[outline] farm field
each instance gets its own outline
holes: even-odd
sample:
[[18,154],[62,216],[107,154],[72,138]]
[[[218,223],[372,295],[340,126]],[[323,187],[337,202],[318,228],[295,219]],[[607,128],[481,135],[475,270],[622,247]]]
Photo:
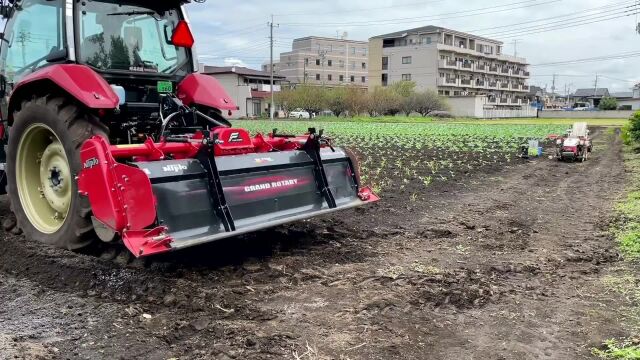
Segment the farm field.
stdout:
[[[606,119],[586,118],[582,119],[562,118],[547,119],[543,118],[516,118],[494,119],[457,118],[453,119],[439,119],[428,117],[414,117],[396,116],[370,117],[361,116],[357,117],[343,117],[339,118],[333,117],[321,117],[314,120],[323,123],[338,123],[351,122],[372,124],[387,123],[406,123],[419,124],[426,123],[445,124],[449,123],[458,124],[491,125],[558,125],[569,126],[578,121],[587,123],[591,126],[612,127],[621,127],[628,123],[628,119]],[[290,122],[299,120],[291,119],[279,120]]]
[[[363,180],[379,192],[383,200],[371,206],[288,225],[146,261],[132,261],[124,251],[96,248],[81,255],[41,246],[18,235],[5,234],[0,243],[0,358],[53,359],[426,359],[591,359],[593,349],[608,339],[624,336],[620,310],[631,303],[603,285],[602,278],[613,273],[619,259],[615,245],[607,233],[607,220],[615,201],[624,191],[625,179],[620,140],[615,131],[594,128],[595,152],[587,163],[559,163],[546,157],[554,151],[545,144],[545,157],[526,162],[516,156],[518,145],[530,139],[543,139],[549,134],[565,132],[566,124],[463,124],[441,123],[390,124],[345,122],[235,121],[234,125],[258,132],[302,133],[312,125],[357,155]],[[10,207],[6,200],[0,201],[0,214],[6,219]]]

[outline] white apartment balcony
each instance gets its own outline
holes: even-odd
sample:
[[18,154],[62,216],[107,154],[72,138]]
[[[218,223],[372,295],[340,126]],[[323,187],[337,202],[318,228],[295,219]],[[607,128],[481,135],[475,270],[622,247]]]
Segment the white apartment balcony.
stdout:
[[440,60],[439,66],[440,68],[449,69],[459,69],[459,63],[454,60]]
[[484,73],[487,72],[488,68],[488,66],[484,64],[476,64],[475,66],[475,70],[476,72],[480,72]]
[[[270,92],[271,90],[271,85],[266,84],[262,84],[260,87],[260,91],[265,91]],[[281,90],[281,85],[273,85],[273,91],[276,92],[280,92]]]
[[500,82],[499,85],[499,89],[502,90],[510,90],[510,87],[508,82]]
[[510,105],[520,105],[522,104],[522,100],[521,99],[511,98],[509,102]]
[[525,84],[526,85],[522,85],[522,90],[528,92],[530,91],[530,86]]
[[483,80],[476,80],[474,83],[473,87],[479,89],[483,89],[487,88],[487,81]]
[[498,99],[494,97],[487,97],[485,103],[491,105],[497,105],[498,101]]
[[498,88],[498,82],[492,81],[488,81],[487,84],[487,89],[493,89],[497,90]]
[[464,87],[472,87],[473,81],[470,79],[460,79],[459,82],[459,86]]
[[475,71],[472,63],[468,62],[467,63],[461,62],[459,66],[460,71],[461,70],[468,71]]
[[497,66],[493,65],[488,67],[487,72],[490,74],[499,74],[499,68]]
[[514,69],[512,72],[512,76],[522,78],[527,78],[529,77],[529,73],[524,71],[525,70],[519,69]]
[[[271,85],[267,84],[249,84],[248,86],[252,89],[250,90],[256,91],[271,92]],[[273,91],[276,92],[280,92],[281,90],[281,85],[277,84],[273,86]]]
[[498,104],[501,105],[509,105],[510,101],[510,99],[508,98],[502,98],[498,99]]
[[453,78],[438,78],[438,86],[446,86],[455,87],[459,86],[459,79]]
[[503,67],[502,69],[501,67],[499,74],[505,76],[509,76],[511,74],[511,70],[509,68]]
[[511,84],[511,90],[516,91],[522,90],[521,89],[521,85],[519,84]]
[[502,54],[498,55],[494,54],[490,54],[479,52],[474,49],[470,49],[447,44],[438,43],[437,46],[438,50],[445,51],[454,52],[456,53],[483,57],[507,62],[523,64],[528,64],[525,58],[511,56]]

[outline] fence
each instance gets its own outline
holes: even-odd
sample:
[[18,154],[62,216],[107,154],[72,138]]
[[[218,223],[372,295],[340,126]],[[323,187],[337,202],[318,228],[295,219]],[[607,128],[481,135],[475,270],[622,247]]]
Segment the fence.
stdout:
[[538,112],[536,108],[531,107],[527,106],[523,106],[523,108],[519,110],[505,109],[483,109],[483,118],[487,119],[488,118],[527,118],[536,117]]
[[616,110],[610,111],[559,111],[543,110],[538,113],[540,118],[555,118],[578,119],[627,119],[631,117],[634,113],[634,111],[620,111]]

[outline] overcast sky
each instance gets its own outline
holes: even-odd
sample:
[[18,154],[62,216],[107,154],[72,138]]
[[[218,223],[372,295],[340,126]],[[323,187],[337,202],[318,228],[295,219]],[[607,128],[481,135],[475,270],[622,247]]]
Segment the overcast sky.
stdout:
[[[364,40],[377,35],[427,25],[436,25],[497,39],[504,42],[504,53],[513,54],[516,39],[518,56],[526,57],[531,65],[598,57],[607,58],[599,61],[547,66],[532,66],[530,84],[552,89],[552,74],[557,73],[556,92],[564,93],[565,85],[572,89],[593,87],[597,73],[601,75],[597,86],[608,87],[612,91],[629,91],[635,82],[640,82],[640,36],[636,31],[636,25],[640,19],[635,13],[640,6],[636,0],[456,0],[330,0],[316,1],[294,0],[210,0],[203,4],[194,3],[188,6],[201,62],[212,65],[237,64],[257,68],[269,60],[268,25],[271,13],[275,15],[276,60],[280,52],[291,50],[291,43],[294,38],[314,35],[332,37],[347,32],[349,39]],[[612,59],[608,56],[634,52],[633,57]]]

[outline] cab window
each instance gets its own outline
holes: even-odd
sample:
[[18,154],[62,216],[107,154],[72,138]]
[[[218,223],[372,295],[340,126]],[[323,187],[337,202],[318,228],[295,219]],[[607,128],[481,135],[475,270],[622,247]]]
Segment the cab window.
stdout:
[[0,68],[9,83],[17,82],[23,77],[47,64],[46,59],[49,54],[64,49],[63,33],[62,0],[55,1],[35,0],[23,0],[20,5],[15,7],[15,12],[6,26],[2,49],[2,55]]

